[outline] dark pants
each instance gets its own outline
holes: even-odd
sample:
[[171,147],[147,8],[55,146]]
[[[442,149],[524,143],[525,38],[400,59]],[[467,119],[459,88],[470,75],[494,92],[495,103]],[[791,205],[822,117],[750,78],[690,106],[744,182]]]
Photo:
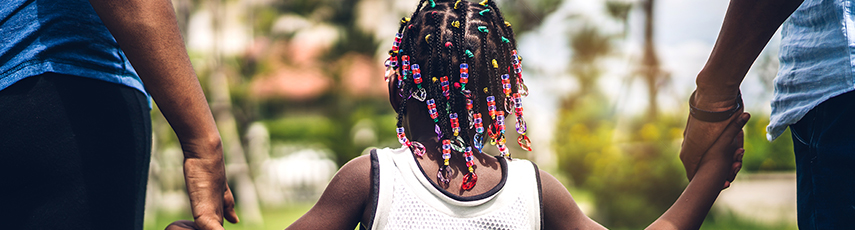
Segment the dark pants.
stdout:
[[797,175],[797,190],[798,224],[800,229],[855,229],[855,92],[849,92],[823,102],[808,113],[797,123],[790,126],[792,134],[796,159]]
[[128,87],[93,79],[49,73],[24,79],[0,91],[0,189],[2,208],[3,229],[142,229],[146,187],[151,149],[151,124],[148,103],[143,93]]

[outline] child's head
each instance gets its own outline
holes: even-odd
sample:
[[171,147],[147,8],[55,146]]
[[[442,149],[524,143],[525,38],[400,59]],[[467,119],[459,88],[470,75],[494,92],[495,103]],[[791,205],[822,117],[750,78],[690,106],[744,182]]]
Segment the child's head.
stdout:
[[407,114],[407,103],[416,103],[425,107],[437,128],[436,133],[442,146],[443,157],[447,162],[453,150],[463,153],[468,163],[472,160],[471,151],[481,151],[485,138],[493,139],[503,156],[510,156],[505,144],[504,131],[504,118],[512,113],[517,116],[516,129],[520,136],[519,142],[524,149],[530,149],[528,139],[525,135],[526,126],[522,116],[521,98],[527,94],[522,79],[520,59],[516,52],[514,35],[510,25],[503,17],[495,3],[488,0],[477,4],[463,0],[442,1],[438,0],[422,0],[410,19],[403,18],[387,63],[395,72],[391,78],[392,88],[390,95],[398,113],[398,137],[402,144],[410,147],[418,156],[424,153],[424,145],[407,139],[402,124],[403,116]]

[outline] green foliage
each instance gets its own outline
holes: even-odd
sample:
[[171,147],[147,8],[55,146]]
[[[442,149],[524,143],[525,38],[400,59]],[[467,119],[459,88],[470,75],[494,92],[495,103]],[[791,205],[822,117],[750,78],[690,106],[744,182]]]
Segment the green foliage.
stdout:
[[677,155],[683,122],[679,119],[664,117],[647,123],[637,119],[624,126],[615,127],[617,117],[602,105],[604,101],[589,97],[576,100],[573,106],[565,107],[560,113],[556,137],[556,150],[560,168],[570,175],[576,185],[590,191],[595,195],[594,202],[596,209],[593,217],[607,226],[621,228],[642,228],[654,220],[669,207],[680,194],[685,185],[684,172]]
[[743,171],[780,171],[795,170],[795,159],[791,135],[789,130],[785,131],[776,141],[770,143],[766,138],[766,127],[769,123],[769,117],[753,116],[744,129],[745,131],[745,146],[746,152],[743,158]]
[[499,7],[500,7],[505,19],[513,24],[513,29],[516,34],[521,34],[526,31],[533,29],[541,24],[541,23],[545,17],[556,10],[562,1],[560,0],[510,0],[508,1],[500,1]]

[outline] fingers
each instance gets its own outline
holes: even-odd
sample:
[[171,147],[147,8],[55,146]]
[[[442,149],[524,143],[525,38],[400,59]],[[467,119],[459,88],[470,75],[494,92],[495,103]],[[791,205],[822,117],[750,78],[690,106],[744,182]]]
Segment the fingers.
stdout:
[[193,230],[197,229],[196,225],[193,221],[185,220],[179,220],[174,222],[173,222],[164,229],[169,230]]
[[222,230],[224,229],[221,222],[214,218],[199,218],[195,219],[196,229],[207,230]]
[[224,218],[228,221],[232,223],[238,223],[239,219],[234,209],[235,205],[234,197],[228,185],[226,185],[226,191],[225,191],[223,200],[224,202],[223,208]]
[[738,173],[741,169],[742,165],[742,160],[744,153],[744,149],[742,148],[738,148],[735,153],[733,157],[733,162],[731,166],[731,170],[730,171],[731,173],[726,180],[725,183],[724,187],[721,189],[725,189],[729,187],[733,182]]
[[[729,124],[725,129],[722,135],[719,139],[719,141],[733,141],[731,142],[741,147],[743,142],[741,137],[743,136],[742,129],[747,122],[750,118],[750,113],[744,112],[734,121]],[[741,140],[734,140],[737,138]]]

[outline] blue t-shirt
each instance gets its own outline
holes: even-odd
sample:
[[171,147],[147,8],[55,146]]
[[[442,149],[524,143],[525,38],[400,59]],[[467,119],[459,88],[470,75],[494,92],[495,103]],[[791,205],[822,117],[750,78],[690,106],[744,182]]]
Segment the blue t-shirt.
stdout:
[[816,106],[832,97],[855,90],[855,73],[852,68],[855,64],[855,13],[851,0],[805,0],[801,5],[782,25],[782,38],[779,57],[780,63],[779,71],[775,81],[775,93],[772,102],[772,113],[767,132],[768,139],[773,140],[782,134],[788,125],[794,124]]
[[0,90],[5,88],[24,78],[50,72],[96,79],[128,86],[136,89],[147,95],[142,82],[115,40],[87,0],[4,0],[0,7],[0,58]]

